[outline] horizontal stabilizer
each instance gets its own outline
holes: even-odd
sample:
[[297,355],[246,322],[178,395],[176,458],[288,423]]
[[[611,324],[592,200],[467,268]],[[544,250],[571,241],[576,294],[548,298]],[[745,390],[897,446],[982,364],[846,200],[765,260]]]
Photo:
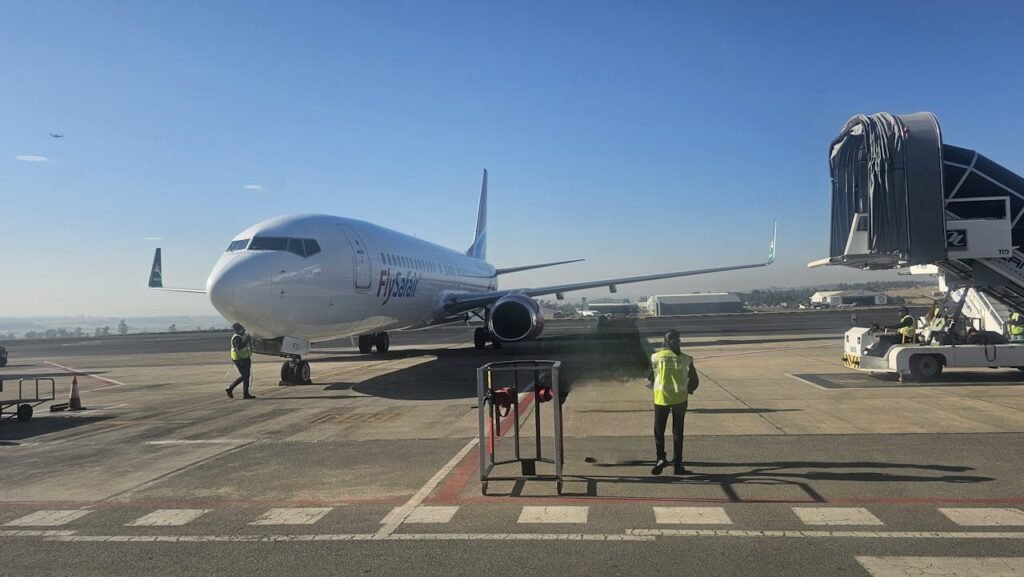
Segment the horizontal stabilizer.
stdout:
[[536,269],[543,268],[565,264],[580,262],[586,259],[576,259],[572,260],[567,260],[547,263],[505,268],[496,269],[495,274],[500,275]]

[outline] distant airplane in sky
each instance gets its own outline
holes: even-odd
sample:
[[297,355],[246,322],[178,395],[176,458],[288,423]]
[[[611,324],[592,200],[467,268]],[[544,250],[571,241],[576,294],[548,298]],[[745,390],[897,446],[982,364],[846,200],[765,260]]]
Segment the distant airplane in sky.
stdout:
[[50,136],[53,138],[62,138],[65,136],[61,133],[49,133],[49,137]]
[[476,349],[535,338],[543,331],[544,319],[535,297],[554,294],[561,301],[565,292],[604,287],[616,293],[617,285],[767,266],[775,261],[775,228],[773,224],[768,260],[759,263],[561,284],[535,288],[497,289],[498,275],[576,262],[562,261],[499,269],[485,262],[487,234],[487,170],[483,174],[475,236],[470,248],[462,253],[364,221],[326,215],[287,215],[266,220],[237,234],[208,277],[206,289],[164,288],[160,247],[156,249],[148,287],[161,290],[208,294],[211,304],[229,321],[242,323],[254,338],[254,352],[288,357],[281,369],[281,379],[286,382],[309,383],[311,367],[301,358],[309,353],[311,343],[356,336],[361,353],[386,352],[390,345],[388,330],[407,330],[465,321],[473,316],[485,321],[473,334]]

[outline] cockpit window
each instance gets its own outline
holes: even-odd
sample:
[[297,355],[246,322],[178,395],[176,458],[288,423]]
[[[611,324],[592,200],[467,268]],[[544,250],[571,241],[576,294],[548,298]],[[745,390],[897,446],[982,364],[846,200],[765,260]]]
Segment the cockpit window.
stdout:
[[249,242],[249,239],[238,239],[240,240],[235,240],[230,243],[226,251],[227,252],[231,252],[240,250],[244,250]]
[[292,238],[282,237],[254,237],[248,247],[249,250],[266,251],[287,251],[301,257],[307,257],[319,253],[321,249],[317,241],[313,239]]
[[280,251],[285,251],[288,247],[288,239],[283,237],[254,237],[249,247],[249,250]]

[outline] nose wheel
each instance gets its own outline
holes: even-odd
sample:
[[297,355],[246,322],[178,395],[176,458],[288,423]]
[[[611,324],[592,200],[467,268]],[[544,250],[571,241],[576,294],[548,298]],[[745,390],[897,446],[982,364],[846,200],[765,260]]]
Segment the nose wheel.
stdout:
[[311,381],[311,368],[308,362],[298,359],[292,359],[283,363],[281,367],[281,382],[289,384],[309,384]]

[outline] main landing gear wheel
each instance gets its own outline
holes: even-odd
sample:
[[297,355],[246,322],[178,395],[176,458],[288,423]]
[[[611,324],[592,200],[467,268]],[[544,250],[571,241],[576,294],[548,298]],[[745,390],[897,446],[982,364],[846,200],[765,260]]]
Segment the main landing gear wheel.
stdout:
[[367,354],[371,353],[373,348],[374,340],[373,335],[360,335],[358,338],[358,346],[360,353]]
[[375,343],[376,349],[378,353],[387,353],[389,349],[390,345],[390,340],[389,335],[386,331],[381,333],[377,333],[375,337]]
[[492,333],[491,338],[492,349],[497,350],[501,349],[503,344],[502,341],[497,338],[496,338]]
[[487,330],[482,327],[477,327],[474,332],[474,346],[476,350],[481,350],[485,349],[488,338]]

